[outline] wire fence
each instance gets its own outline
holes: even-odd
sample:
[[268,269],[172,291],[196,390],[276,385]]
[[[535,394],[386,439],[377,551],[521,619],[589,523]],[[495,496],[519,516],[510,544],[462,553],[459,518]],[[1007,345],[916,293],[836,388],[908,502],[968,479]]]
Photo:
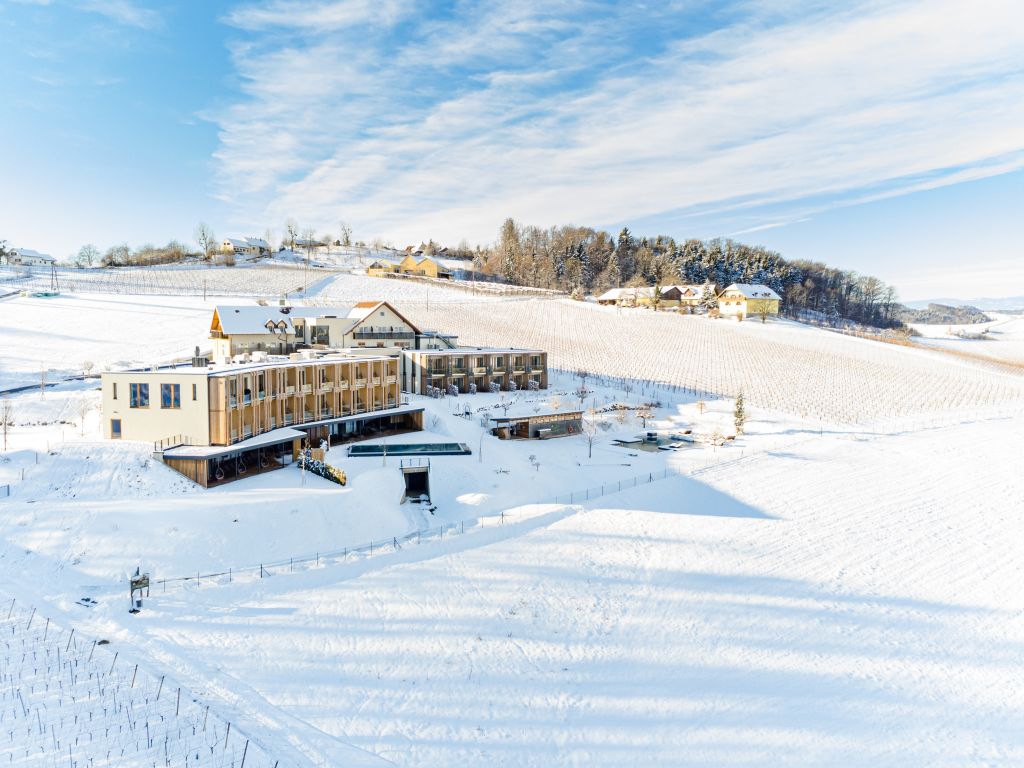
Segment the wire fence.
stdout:
[[170,768],[279,768],[279,761],[194,694],[163,676],[157,676],[120,654],[105,640],[90,639],[72,629],[65,629],[30,606],[22,606],[13,598],[0,607],[0,754],[9,754],[9,763],[24,768],[98,768],[106,766],[145,768],[158,765]]
[[[540,518],[554,510],[529,506],[500,511],[497,515],[472,518],[438,525],[397,536],[386,537],[362,544],[325,551],[304,554],[237,568],[231,567],[212,572],[165,578],[151,578],[155,594],[165,594],[174,590],[213,586],[222,586],[238,582],[253,581],[345,563],[353,563],[377,556],[399,552],[407,547],[434,542],[438,542],[511,523],[518,523]],[[543,508],[544,502],[537,502]]]
[[310,271],[299,265],[276,264],[239,267],[181,266],[173,267],[72,268],[40,269],[25,267],[0,267],[0,284],[16,290],[31,292],[49,291],[52,287],[62,292],[79,293],[110,293],[124,295],[253,296],[280,296],[300,294],[328,275],[333,276],[336,272],[319,269]]

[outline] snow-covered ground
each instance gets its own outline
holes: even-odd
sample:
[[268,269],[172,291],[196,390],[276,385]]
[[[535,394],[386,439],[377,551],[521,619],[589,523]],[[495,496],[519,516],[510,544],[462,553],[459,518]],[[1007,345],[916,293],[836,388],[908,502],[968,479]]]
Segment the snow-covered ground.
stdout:
[[926,345],[1015,365],[1024,365],[1024,317],[1017,315],[1002,315],[995,313],[989,313],[993,320],[986,323],[963,325],[937,325],[913,324],[912,327],[921,335],[917,340]]
[[[856,339],[786,322],[741,324],[645,311],[622,311],[560,300],[494,298],[421,283],[343,275],[323,282],[320,302],[385,297],[424,326],[459,333],[465,341],[547,347],[555,366],[592,371],[582,403],[600,422],[592,447],[584,435],[548,441],[502,441],[485,434],[484,419],[510,408],[530,412],[579,404],[576,376],[555,375],[550,391],[414,400],[426,408],[426,430],[384,442],[460,442],[473,454],[431,458],[432,514],[419,504],[402,503],[398,457],[355,458],[335,447],[327,458],[349,475],[344,488],[289,467],[207,491],[153,460],[148,444],[101,442],[95,379],[15,394],[8,450],[0,452],[0,595],[37,608],[62,635],[109,639],[119,659],[142,667],[147,694],[162,676],[253,742],[252,765],[545,765],[1004,765],[1024,762],[1021,650],[1024,646],[1024,561],[1014,549],[1021,536],[1024,378],[968,359]],[[161,362],[204,344],[213,299],[86,295],[0,301],[0,374],[8,385],[77,373],[86,358],[102,367]],[[126,576],[138,565],[158,579],[257,565],[342,548],[347,556],[261,574],[155,589],[140,615],[127,615]],[[615,446],[648,430],[698,439],[668,452]],[[419,532],[424,541],[349,555],[347,549]],[[746,395],[750,417],[743,434],[733,437],[733,395]],[[56,713],[52,740],[28,734],[18,748],[51,750],[64,723]],[[94,765],[150,765],[133,729],[139,760],[98,759]],[[63,748],[25,765],[68,764]],[[0,689],[0,712],[16,712]]]
[[[492,543],[468,537],[379,559],[379,566],[343,565],[235,587],[214,588],[158,600],[125,631],[201,669],[215,669],[222,684],[250,687],[274,717],[294,718],[402,766],[507,766],[796,764],[805,765],[1008,765],[1024,760],[1019,724],[1024,716],[1020,655],[1024,642],[1024,564],[1017,549],[1024,484],[1014,459],[1024,448],[1020,421],[996,421],[889,436],[833,435],[599,499],[544,527]],[[964,457],[987,456],[966,472]]]
[[110,368],[152,364],[191,355],[196,345],[206,348],[212,309],[222,298],[147,296],[104,294],[65,294],[54,298],[17,297],[0,302],[0,390],[40,383],[41,371],[45,368],[47,380],[53,382],[72,375],[80,375],[88,366],[94,374]]

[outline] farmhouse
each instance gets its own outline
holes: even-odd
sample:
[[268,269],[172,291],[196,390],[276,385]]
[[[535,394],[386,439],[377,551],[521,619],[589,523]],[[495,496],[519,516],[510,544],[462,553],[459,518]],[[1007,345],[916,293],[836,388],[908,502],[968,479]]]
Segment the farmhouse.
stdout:
[[52,266],[56,264],[56,258],[27,248],[15,248],[9,250],[7,257],[7,264],[14,266]]
[[544,439],[581,434],[583,412],[579,410],[558,410],[543,413],[511,415],[491,417],[490,422],[494,424],[492,433],[502,439]]
[[[649,286],[632,287],[611,289],[596,297],[597,303],[604,305],[625,306],[629,307],[638,306],[650,306],[654,305],[655,287]],[[677,305],[679,298],[678,291],[672,286],[666,286],[661,290],[659,305],[664,306]]]
[[[626,306],[654,306],[654,301],[656,287],[650,286],[639,286],[612,289],[596,297],[596,302],[603,305]],[[691,313],[700,307],[705,287],[701,285],[665,285],[661,287],[658,306],[663,308],[674,307],[686,307]]]
[[758,284],[740,284],[734,283],[727,287],[719,297],[719,314],[724,317],[733,317],[739,320],[743,320],[750,316],[757,317],[777,316],[779,311],[780,297],[777,293],[767,286]]
[[214,311],[209,331],[214,359],[261,351],[284,354],[306,347],[332,348],[385,347],[415,347],[417,343],[430,344],[441,343],[441,337],[424,333],[385,301],[364,301],[348,307],[248,306],[218,305]]
[[221,246],[221,252],[227,254],[233,254],[253,257],[256,256],[270,256],[270,245],[265,239],[250,237],[242,239],[229,238],[222,241]]
[[399,359],[380,354],[319,355],[309,351],[287,357],[272,357],[260,352],[249,362],[212,364],[199,357],[190,366],[168,369],[103,373],[101,380],[104,426],[106,438],[153,441],[165,463],[205,487],[245,475],[278,468],[292,461],[304,440],[342,442],[369,436],[422,429],[422,409],[402,404],[399,389]]
[[548,387],[547,353],[537,349],[523,349],[480,347],[456,347],[429,349],[402,349],[402,383],[404,391],[417,394],[428,394],[436,390],[446,392],[452,389],[460,393],[487,392],[494,386],[501,391],[544,389]]

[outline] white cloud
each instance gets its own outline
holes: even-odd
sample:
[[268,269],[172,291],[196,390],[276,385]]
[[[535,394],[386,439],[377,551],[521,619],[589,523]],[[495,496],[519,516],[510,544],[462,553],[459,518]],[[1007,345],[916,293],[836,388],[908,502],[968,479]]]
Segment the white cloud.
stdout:
[[79,7],[84,10],[100,14],[111,20],[124,25],[147,29],[160,25],[161,17],[155,10],[144,7],[132,0],[80,0]]
[[[232,51],[244,87],[237,103],[218,113],[221,195],[236,204],[240,224],[293,217],[331,227],[341,218],[355,223],[357,233],[411,241],[423,238],[492,240],[502,219],[510,215],[531,223],[609,223],[701,206],[774,205],[821,195],[888,195],[1024,167],[1024,5],[1010,0],[983,0],[967,6],[957,0],[923,0],[814,10],[790,2],[752,2],[742,23],[678,40],[651,56],[634,46],[667,19],[639,18],[645,11],[587,2],[521,2],[510,7],[464,4],[450,19],[420,19],[393,2],[384,23],[375,4],[346,2],[272,2],[237,10],[229,20],[257,35]],[[407,27],[399,44],[385,27],[400,17]],[[776,213],[772,221],[803,216]]]

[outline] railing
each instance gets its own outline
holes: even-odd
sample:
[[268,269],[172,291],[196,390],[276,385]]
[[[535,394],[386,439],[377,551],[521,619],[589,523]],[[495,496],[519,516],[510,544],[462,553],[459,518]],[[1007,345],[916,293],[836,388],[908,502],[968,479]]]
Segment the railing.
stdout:
[[355,386],[360,387],[365,387],[368,381],[364,378],[356,378],[354,384],[355,382]]
[[191,443],[190,439],[186,436],[178,434],[174,436],[162,439],[154,442],[154,451],[162,451],[174,447],[183,445],[187,445]]
[[313,387],[309,384],[305,384],[301,386],[301,391],[303,394],[307,394],[311,392]]
[[402,331],[384,331],[364,330],[354,332],[353,338],[358,340],[379,339],[410,340],[415,339],[415,333]]

